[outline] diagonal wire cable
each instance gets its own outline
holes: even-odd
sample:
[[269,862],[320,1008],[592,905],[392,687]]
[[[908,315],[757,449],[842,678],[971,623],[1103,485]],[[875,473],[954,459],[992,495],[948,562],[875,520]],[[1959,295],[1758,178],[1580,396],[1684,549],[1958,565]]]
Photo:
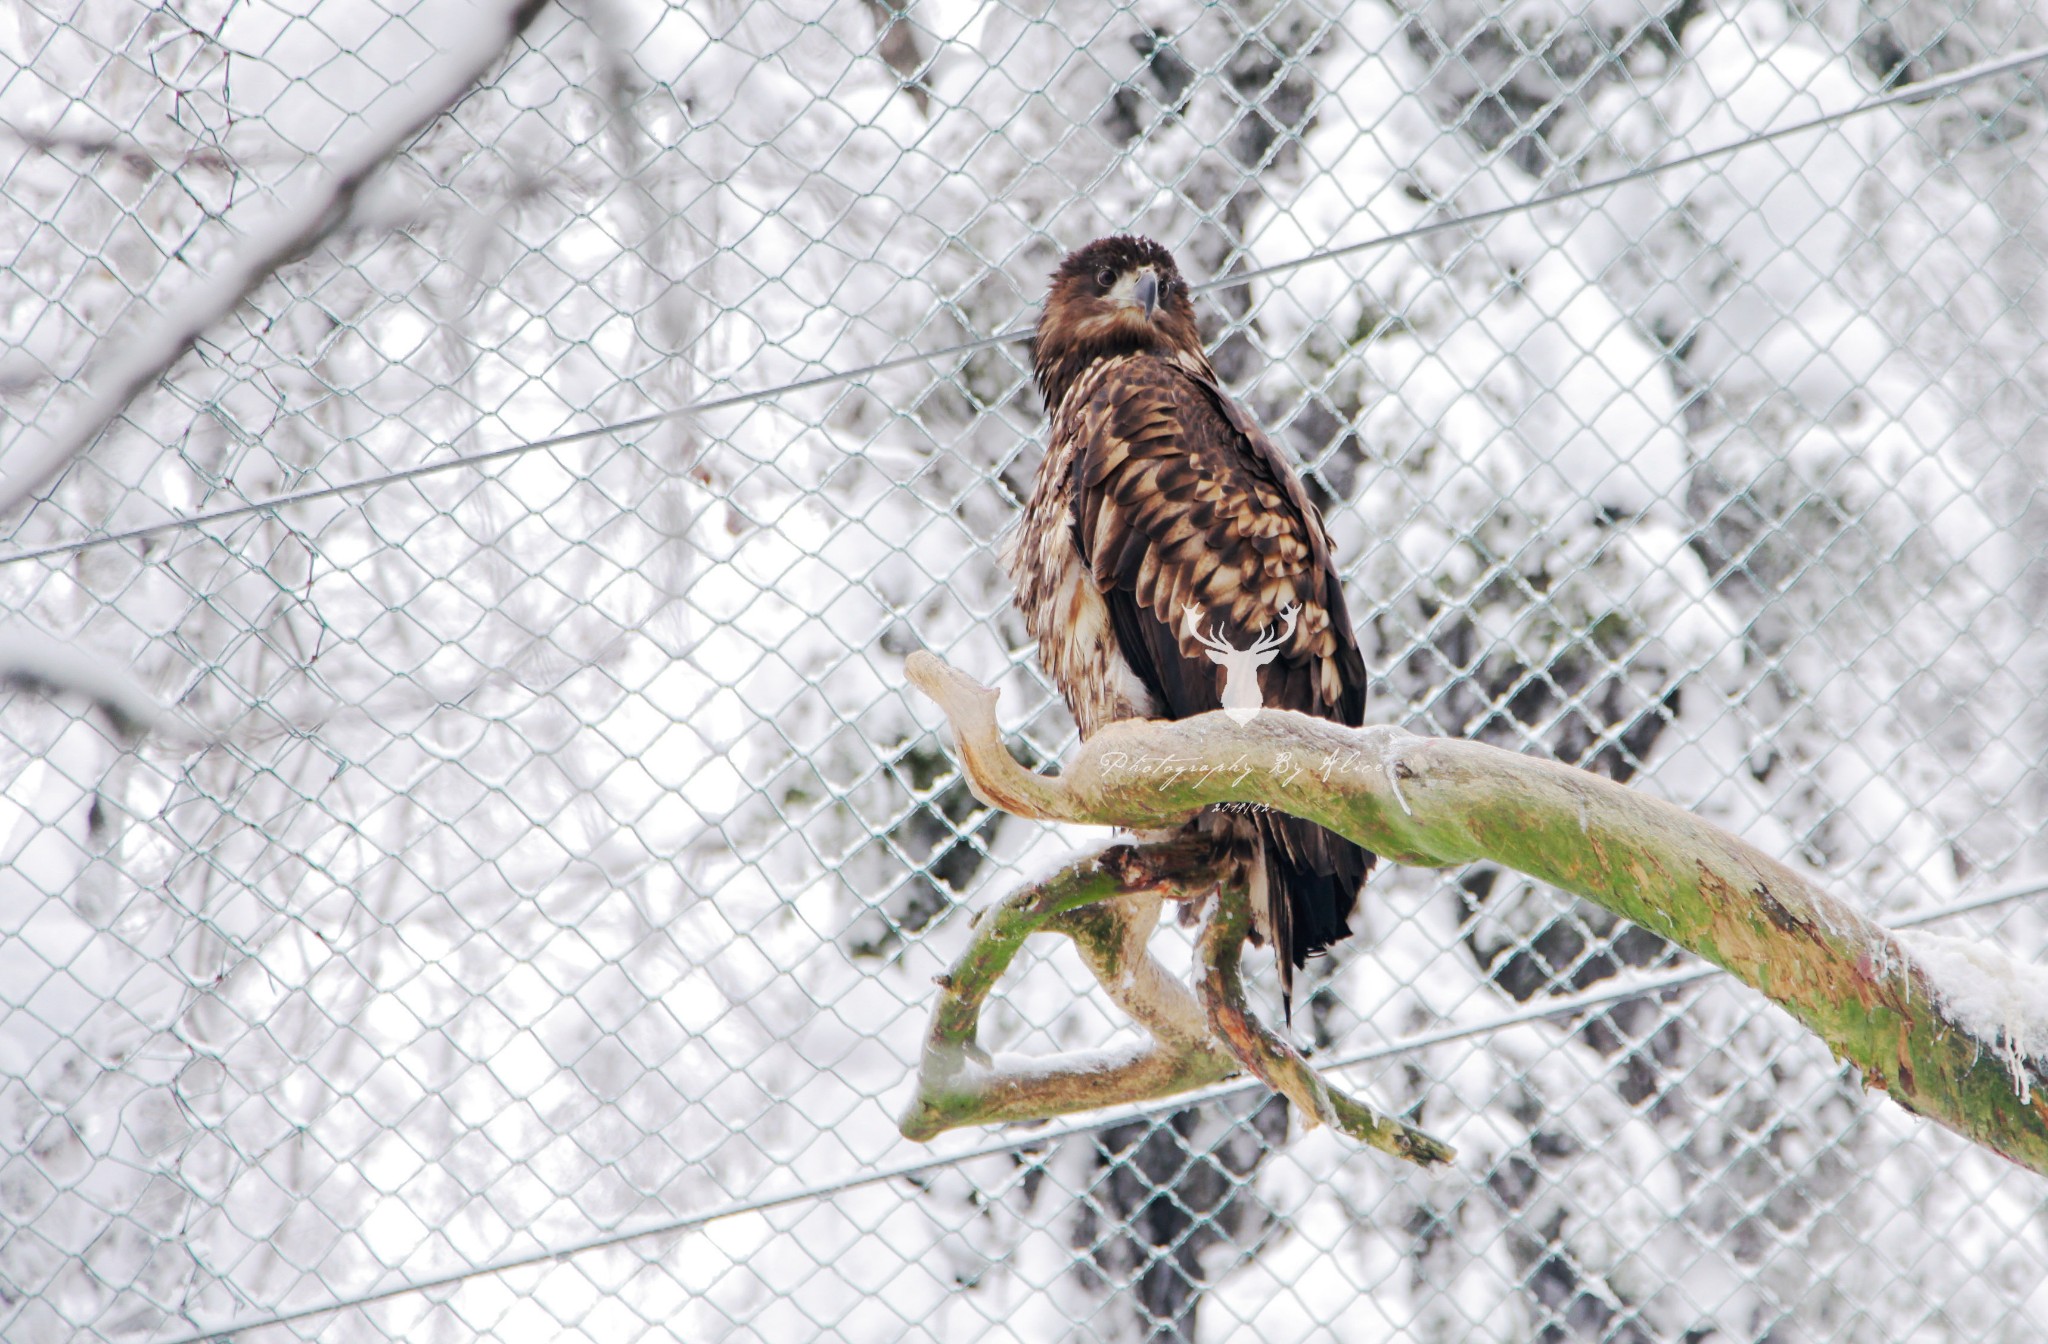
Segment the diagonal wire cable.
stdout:
[[[335,484],[299,490],[125,529],[0,555],[0,566],[54,557],[380,487],[463,468],[477,467],[534,452],[757,402],[836,383],[853,382],[906,366],[939,361],[1030,338],[1031,329],[1023,326],[929,351],[912,353],[845,370],[830,371],[776,385],[733,393],[669,410]],[[2048,60],[2048,44],[1968,66],[1942,77],[1917,82],[1844,108],[1615,175],[1478,212],[1441,218],[1355,243],[1324,249],[1268,266],[1234,272],[1191,287],[1194,293],[1209,293],[1447,231],[1474,227],[1561,202],[1581,198],[1783,139],[1822,129],[1883,108],[1931,99],[2003,73]]]
[[[576,1256],[645,1239],[691,1232],[725,1219],[779,1209],[982,1159],[1046,1146],[1116,1126],[1263,1088],[1255,1079],[1237,1079],[1154,1101],[1106,1109],[1080,1122],[1048,1126],[953,1153],[860,1172],[774,1194],[733,1201],[714,1208],[633,1227],[609,1230],[572,1242],[288,1310],[215,1325],[150,1344],[222,1344],[239,1334],[380,1303],[402,1296],[457,1286],[465,1281],[559,1263]],[[1349,1068],[1549,1019],[1573,1015],[1617,1001],[1670,991],[1725,974],[1719,967],[1699,964],[1654,975],[1639,976],[1466,1024],[1439,1029],[1316,1060],[1322,1070]],[[2047,876],[1896,918],[1889,928],[1913,928],[2048,892]]]
[[1602,192],[1678,169],[1701,164],[1751,148],[1822,129],[1883,108],[1932,99],[1984,79],[2048,59],[2048,44],[1969,66],[1941,77],[1911,84],[1843,109],[1791,123],[1732,142],[1642,166],[1626,172],[1494,208],[1419,225],[1406,230],[1312,253],[1304,257],[1229,275],[1193,288],[1200,293],[1296,270],[1306,266],[1412,240],[1441,231],[1484,224],[1541,207]]

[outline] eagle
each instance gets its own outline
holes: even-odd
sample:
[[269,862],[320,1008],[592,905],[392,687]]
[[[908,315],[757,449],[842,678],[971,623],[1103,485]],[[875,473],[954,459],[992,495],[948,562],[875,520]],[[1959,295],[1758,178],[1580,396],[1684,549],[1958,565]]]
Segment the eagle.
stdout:
[[[1121,235],[1097,240],[1067,256],[1054,273],[1031,346],[1036,384],[1051,423],[1048,445],[1005,558],[1025,625],[1085,739],[1118,719],[1179,719],[1222,708],[1247,718],[1260,707],[1288,708],[1354,726],[1363,722],[1367,678],[1324,523],[1290,463],[1242,407],[1226,393],[1202,345],[1187,285],[1168,250],[1149,238]],[[1249,850],[1255,935],[1274,947],[1290,1016],[1294,970],[1350,933],[1348,922],[1375,855],[1314,823],[1272,812],[1208,808],[1188,826],[1239,841]]]

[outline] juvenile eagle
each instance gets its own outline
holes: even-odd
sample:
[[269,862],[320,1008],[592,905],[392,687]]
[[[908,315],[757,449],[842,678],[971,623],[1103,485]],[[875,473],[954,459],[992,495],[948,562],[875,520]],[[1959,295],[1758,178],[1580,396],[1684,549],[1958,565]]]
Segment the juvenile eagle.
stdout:
[[[1071,253],[1054,273],[1032,345],[1036,383],[1051,420],[1050,440],[1008,562],[1024,621],[1085,739],[1106,723],[1128,718],[1181,718],[1224,707],[1286,707],[1355,726],[1362,722],[1367,679],[1322,519],[1279,449],[1223,390],[1201,344],[1187,286],[1167,249],[1148,238],[1115,235]],[[1375,855],[1315,824],[1271,812],[1221,813],[1211,809],[1191,825],[1256,841],[1252,886],[1256,922],[1275,948],[1289,1005],[1294,968],[1349,933],[1348,920]]]

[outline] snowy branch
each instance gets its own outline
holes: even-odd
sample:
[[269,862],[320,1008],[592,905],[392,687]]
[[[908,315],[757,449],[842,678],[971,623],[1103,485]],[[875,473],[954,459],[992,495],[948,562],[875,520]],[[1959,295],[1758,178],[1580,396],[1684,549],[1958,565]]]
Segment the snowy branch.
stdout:
[[127,737],[139,737],[157,724],[163,714],[158,704],[135,679],[103,658],[84,653],[18,621],[0,625],[0,686],[38,695],[76,694],[86,699],[107,718],[116,731]]
[[[974,938],[948,974],[943,976],[914,1096],[900,1124],[906,1136],[920,1141],[963,1125],[1042,1118],[1109,1105],[1165,1098],[1248,1071],[1293,1101],[1310,1124],[1324,1123],[1382,1150],[1427,1165],[1451,1160],[1451,1149],[1411,1127],[1381,1116],[1322,1081],[1296,1051],[1258,1022],[1247,1007],[1237,956],[1251,925],[1244,885],[1229,879],[1233,864],[1206,839],[1178,838],[1160,843],[1106,846],[1011,894],[976,918]],[[1032,1059],[992,1058],[975,1042],[981,1006],[1028,936],[1042,932],[1067,935],[1110,996],[1150,1036],[1148,1043]],[[1153,958],[1146,947],[1164,899],[1202,898],[1217,890],[1201,937],[1199,998]]]
[[348,223],[358,194],[378,170],[485,76],[511,42],[521,34],[541,10],[545,0],[501,0],[497,5],[480,5],[470,42],[449,50],[411,82],[411,88],[368,117],[368,127],[347,147],[324,164],[321,179],[298,187],[294,203],[254,230],[233,250],[228,265],[168,303],[132,337],[101,360],[86,400],[53,429],[32,424],[0,461],[0,517],[12,513],[94,443],[140,393],[169,371],[213,324],[227,317],[281,267],[303,256]]
[[[1354,729],[1286,711],[1265,711],[1241,726],[1220,713],[1179,721],[1111,724],[1084,743],[1057,780],[1030,773],[1012,758],[998,736],[993,693],[925,652],[905,664],[910,680],[937,702],[951,720],[971,787],[979,797],[1021,815],[1073,823],[1158,827],[1220,802],[1258,802],[1320,823],[1397,862],[1430,868],[1494,861],[1581,896],[1704,957],[1772,998],[1902,1105],[2035,1171],[2048,1172],[2048,1071],[2048,978],[1992,948],[1920,935],[1899,936],[1865,918],[1796,871],[1679,808],[1587,772],[1466,741],[1423,738],[1392,727]],[[1222,963],[1205,948],[1208,973]]]
[[[961,1125],[1041,1118],[1133,1100],[1168,1096],[1220,1080],[1236,1070],[1232,1061],[1209,1041],[1201,1007],[1189,991],[1150,955],[1145,943],[1158,919],[1162,890],[1213,881],[1213,856],[1207,844],[1114,845],[1078,859],[1049,877],[1019,889],[976,917],[974,939],[949,972],[936,979],[941,991],[925,1047],[917,1091],[900,1124],[905,1135],[921,1141]],[[1031,1062],[992,1058],[975,1043],[979,1016],[987,996],[1029,934],[1058,933],[1072,938],[1083,959],[1120,1006],[1146,1029],[1151,1043],[1140,1048],[1093,1050]]]
[[1218,886],[1218,899],[1210,905],[1196,952],[1197,985],[1211,1032],[1251,1074],[1292,1101],[1311,1126],[1320,1122],[1387,1153],[1426,1167],[1453,1161],[1456,1153],[1442,1142],[1406,1124],[1378,1114],[1326,1082],[1293,1047],[1259,1021],[1249,1009],[1241,977],[1241,952],[1252,925],[1249,895],[1243,884],[1226,882]]

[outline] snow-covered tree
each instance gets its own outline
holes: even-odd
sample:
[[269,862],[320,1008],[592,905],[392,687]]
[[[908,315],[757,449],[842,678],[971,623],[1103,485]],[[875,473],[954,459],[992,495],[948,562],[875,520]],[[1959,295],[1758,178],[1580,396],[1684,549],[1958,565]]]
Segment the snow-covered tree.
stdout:
[[[14,618],[124,668],[167,708],[146,736],[78,699],[16,696],[0,707],[0,1332],[13,1339],[164,1337],[910,1161],[895,1125],[931,988],[971,913],[1081,837],[992,814],[967,793],[900,667],[922,645],[1001,687],[1022,750],[1055,761],[1073,728],[1030,664],[994,552],[1031,481],[1042,417],[1015,341],[818,379],[1021,329],[1061,253],[1116,229],[1158,236],[1197,280],[1218,279],[1681,157],[2042,40],[2039,15],[2019,4],[1547,3],[823,0],[596,1],[545,8],[479,86],[402,149],[315,250],[279,269],[8,527],[5,553],[680,410],[537,452],[0,568]],[[2017,72],[1612,190],[1209,291],[1202,313],[1224,375],[1301,461],[1338,537],[1373,674],[1372,718],[1554,755],[1655,791],[1903,910],[1985,890],[2048,862],[2040,612],[2048,595],[2048,496],[2034,439],[2045,382],[2040,91]],[[1290,1130],[1279,1105],[1241,1097],[972,1162],[299,1325],[364,1338],[1232,1338],[1760,1340],[2040,1337],[2038,1184],[1866,1100],[1816,1043],[1731,990],[1672,994],[1410,1053],[1360,1083],[1466,1149],[1455,1171],[1423,1178]],[[0,21],[0,236],[8,243],[0,457],[83,403],[104,354],[197,291],[478,23],[466,1],[17,4]],[[1301,1027],[1332,1052],[1485,1018],[1667,960],[1661,941],[1509,874],[1376,877],[1355,939],[1317,968]],[[1099,1042],[1119,1027],[1067,952],[1033,957],[990,1020],[991,1045],[1030,1050]],[[2012,913],[2001,936],[2035,949],[2042,922]]]

